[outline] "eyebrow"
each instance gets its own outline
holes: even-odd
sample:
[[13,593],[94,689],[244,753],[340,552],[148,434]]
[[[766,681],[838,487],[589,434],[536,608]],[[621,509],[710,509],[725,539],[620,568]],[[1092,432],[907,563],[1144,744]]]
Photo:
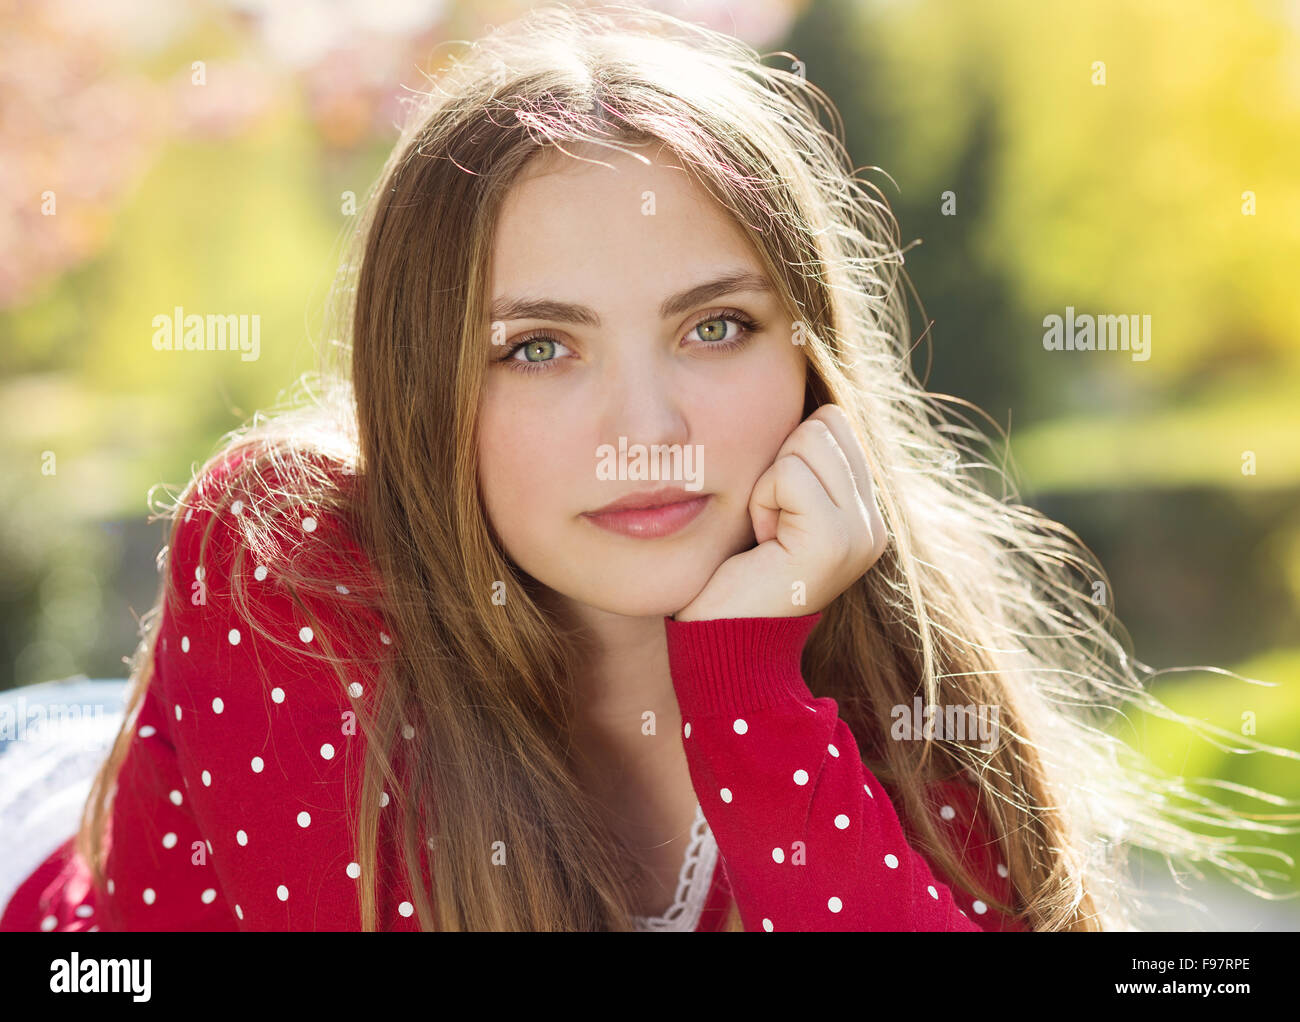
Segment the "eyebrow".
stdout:
[[[748,271],[735,271],[694,286],[666,298],[660,305],[660,316],[665,319],[681,314],[696,306],[725,295],[743,291],[772,292],[773,288],[766,276]],[[502,297],[495,300],[491,306],[490,317],[494,322],[524,319],[537,319],[573,323],[594,327],[601,326],[600,318],[590,307],[551,300]]]

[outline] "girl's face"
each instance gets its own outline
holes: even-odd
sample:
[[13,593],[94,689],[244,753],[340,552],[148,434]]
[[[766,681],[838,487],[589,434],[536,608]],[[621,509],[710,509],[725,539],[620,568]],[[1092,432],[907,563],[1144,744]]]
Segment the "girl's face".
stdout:
[[[614,169],[549,154],[533,161],[506,198],[493,247],[491,280],[492,322],[484,325],[483,356],[489,363],[479,422],[480,488],[491,523],[514,563],[550,590],[587,607],[627,616],[670,616],[694,599],[723,560],[755,544],[748,508],[752,488],[803,415],[807,357],[777,296],[736,222],[673,163],[656,161],[650,166],[609,150],[591,150]],[[671,513],[621,517],[611,529],[586,516],[617,499],[667,489],[699,502]]]

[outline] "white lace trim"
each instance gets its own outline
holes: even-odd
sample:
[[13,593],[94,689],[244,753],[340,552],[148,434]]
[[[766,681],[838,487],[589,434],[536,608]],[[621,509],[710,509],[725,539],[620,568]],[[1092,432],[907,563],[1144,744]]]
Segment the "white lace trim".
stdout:
[[718,848],[701,808],[698,803],[691,836],[680,871],[674,903],[661,915],[649,917],[633,916],[637,931],[695,931],[712,886],[718,855]]

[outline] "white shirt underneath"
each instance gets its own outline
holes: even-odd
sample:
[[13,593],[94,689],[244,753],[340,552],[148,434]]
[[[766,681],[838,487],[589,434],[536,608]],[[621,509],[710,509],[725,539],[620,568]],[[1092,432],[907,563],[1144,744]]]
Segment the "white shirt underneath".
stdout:
[[711,888],[718,855],[718,848],[701,807],[697,804],[692,833],[679,874],[677,890],[673,904],[661,915],[649,917],[633,916],[637,931],[694,931],[698,925]]

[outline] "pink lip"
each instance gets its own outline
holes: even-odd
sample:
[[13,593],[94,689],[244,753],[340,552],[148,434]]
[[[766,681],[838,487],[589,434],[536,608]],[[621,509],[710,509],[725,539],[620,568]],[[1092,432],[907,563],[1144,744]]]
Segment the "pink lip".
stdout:
[[[637,498],[626,498],[611,505],[615,510],[585,513],[581,515],[602,529],[636,538],[657,538],[677,532],[698,516],[709,500],[709,494],[686,498],[680,490],[675,493],[659,499],[675,501],[656,507],[617,509],[618,503],[633,502]],[[655,495],[642,495],[642,501]]]

